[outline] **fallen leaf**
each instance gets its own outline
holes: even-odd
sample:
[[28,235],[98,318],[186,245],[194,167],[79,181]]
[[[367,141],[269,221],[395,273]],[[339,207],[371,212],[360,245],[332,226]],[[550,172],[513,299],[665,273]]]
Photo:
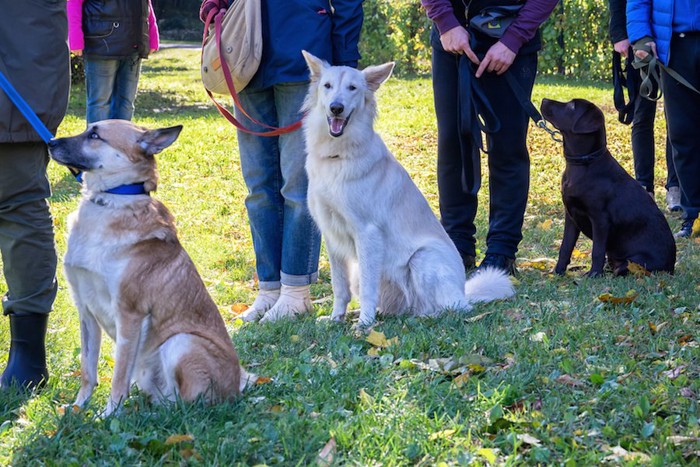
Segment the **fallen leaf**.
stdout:
[[516,437],[518,439],[524,443],[534,446],[541,446],[541,444],[540,440],[528,434],[517,434]]
[[611,461],[624,460],[630,462],[634,461],[648,463],[651,459],[648,455],[638,452],[631,452],[626,450],[619,445],[611,448],[612,455],[605,458],[607,460]]
[[494,313],[494,311],[488,311],[475,316],[470,317],[465,319],[465,322],[471,323],[476,322],[480,320],[489,315]]
[[389,345],[389,341],[387,340],[385,335],[383,332],[379,332],[372,329],[369,334],[365,340],[371,344],[376,347],[386,347]]
[[465,372],[454,378],[452,382],[455,386],[459,388],[463,386],[468,381],[470,374],[469,372]]
[[643,266],[631,261],[628,261],[628,263],[627,267],[630,273],[636,276],[649,276],[651,275],[650,271],[649,271]]
[[325,467],[332,465],[333,463],[337,448],[334,438],[330,438],[330,439],[319,452],[316,459],[318,465]]
[[497,459],[497,454],[495,450],[493,449],[483,448],[479,448],[476,452],[476,454],[482,457],[488,462],[491,464],[495,464],[495,463]]
[[681,388],[679,392],[682,397],[690,399],[694,399],[695,398],[695,394],[693,390],[689,387],[683,387],[685,388]]
[[662,371],[662,375],[670,379],[676,379],[682,372],[686,367],[686,365],[681,365],[677,367],[667,371]]
[[540,270],[545,270],[549,271],[554,267],[556,263],[556,259],[543,257],[541,258],[536,258],[536,259],[520,261],[518,264],[518,268],[530,268]]
[[444,439],[449,438],[457,431],[453,429],[446,429],[448,430],[444,430],[433,433],[429,435],[428,439],[429,441],[433,441],[437,439]]
[[241,303],[236,303],[230,306],[230,310],[232,313],[234,317],[246,311],[249,307],[247,304]]
[[649,329],[652,335],[656,335],[657,331],[657,327],[654,323],[650,322],[648,323]]
[[276,404],[277,405],[273,405],[270,409],[270,412],[277,413],[279,413],[283,411],[283,409],[282,405]]
[[572,259],[584,259],[588,257],[589,255],[589,253],[580,251],[581,250],[575,249],[574,249],[572,253]]
[[367,351],[367,355],[371,357],[379,357],[380,348],[378,347],[372,347]]
[[633,302],[637,298],[638,294],[635,290],[629,290],[625,296],[621,297],[616,297],[609,293],[605,293],[598,296],[598,299],[602,302],[606,303],[619,304],[628,304]]
[[186,448],[181,450],[180,451],[180,455],[186,460],[193,458],[196,460],[201,461],[202,459],[201,455],[194,449],[190,448]]
[[297,335],[291,335],[290,337],[290,341],[293,343],[297,343],[300,339],[301,338]]
[[264,377],[260,376],[262,377],[258,377],[255,383],[256,384],[258,385],[270,383],[272,380],[272,378],[268,377]]
[[190,434],[179,434],[175,435],[172,435],[167,438],[164,444],[167,445],[180,444],[178,443],[193,441],[194,437]]
[[700,437],[678,436],[670,436],[666,439],[677,446],[686,443],[691,443],[700,442]]
[[539,332],[535,334],[534,334],[529,337],[529,340],[533,342],[543,342],[546,338],[547,337],[545,333],[543,332]]
[[543,230],[549,230],[551,227],[553,222],[551,218],[549,219],[547,219],[540,223],[538,227]]
[[359,398],[361,403],[366,406],[370,406],[373,402],[373,398],[363,389],[365,388],[361,388],[359,391]]
[[568,375],[564,374],[559,376],[554,380],[557,382],[561,384],[563,384],[574,387],[579,387],[584,386],[584,383],[580,380],[578,380]]
[[678,343],[681,345],[686,345],[691,341],[693,340],[693,336],[689,334],[686,334],[678,338]]

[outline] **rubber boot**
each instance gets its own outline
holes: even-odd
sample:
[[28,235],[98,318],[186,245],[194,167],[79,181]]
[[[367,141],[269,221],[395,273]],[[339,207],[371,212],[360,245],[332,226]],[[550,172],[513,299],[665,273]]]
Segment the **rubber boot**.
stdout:
[[12,385],[30,389],[43,387],[49,377],[46,362],[45,339],[47,328],[48,314],[31,314],[27,315],[9,315],[10,319],[11,342],[7,366],[0,378],[0,388],[5,389]]

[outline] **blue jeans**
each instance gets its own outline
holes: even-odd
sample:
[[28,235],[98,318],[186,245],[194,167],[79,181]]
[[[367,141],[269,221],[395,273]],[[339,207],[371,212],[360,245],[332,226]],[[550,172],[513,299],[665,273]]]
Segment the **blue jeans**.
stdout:
[[130,57],[122,59],[93,59],[86,56],[84,60],[87,98],[87,123],[108,119],[116,119],[131,120],[134,112],[134,102],[137,91],[141,65],[141,59],[137,53]]
[[[274,137],[260,137],[238,131],[238,136],[242,173],[249,192],[246,201],[256,259],[256,267],[260,289],[277,289],[282,284],[292,286],[307,285],[317,280],[321,238],[320,233],[309,213],[307,203],[307,177],[305,169],[306,153],[302,130]],[[308,88],[307,83],[285,83],[262,89],[244,89],[239,95],[243,108],[252,118],[271,126],[286,126],[301,118],[300,110]],[[264,127],[254,124],[236,108],[236,116],[248,129],[264,131]]]

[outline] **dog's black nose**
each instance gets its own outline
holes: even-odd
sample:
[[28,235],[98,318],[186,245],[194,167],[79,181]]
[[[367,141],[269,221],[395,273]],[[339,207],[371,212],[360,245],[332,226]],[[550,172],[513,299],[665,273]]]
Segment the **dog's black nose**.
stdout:
[[341,114],[344,110],[344,106],[340,103],[334,102],[335,103],[331,103],[330,108],[331,112],[336,116]]

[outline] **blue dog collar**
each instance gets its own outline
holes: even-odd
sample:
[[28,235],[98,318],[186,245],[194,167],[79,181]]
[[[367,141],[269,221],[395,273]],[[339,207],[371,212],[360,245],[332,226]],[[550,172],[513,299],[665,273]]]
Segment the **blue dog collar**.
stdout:
[[[145,190],[145,184],[141,182],[142,183],[138,183],[122,185],[104,191],[105,193],[121,195],[137,195],[146,194],[150,195],[150,193]],[[74,172],[75,177],[78,182],[82,183],[83,179],[82,172]]]

